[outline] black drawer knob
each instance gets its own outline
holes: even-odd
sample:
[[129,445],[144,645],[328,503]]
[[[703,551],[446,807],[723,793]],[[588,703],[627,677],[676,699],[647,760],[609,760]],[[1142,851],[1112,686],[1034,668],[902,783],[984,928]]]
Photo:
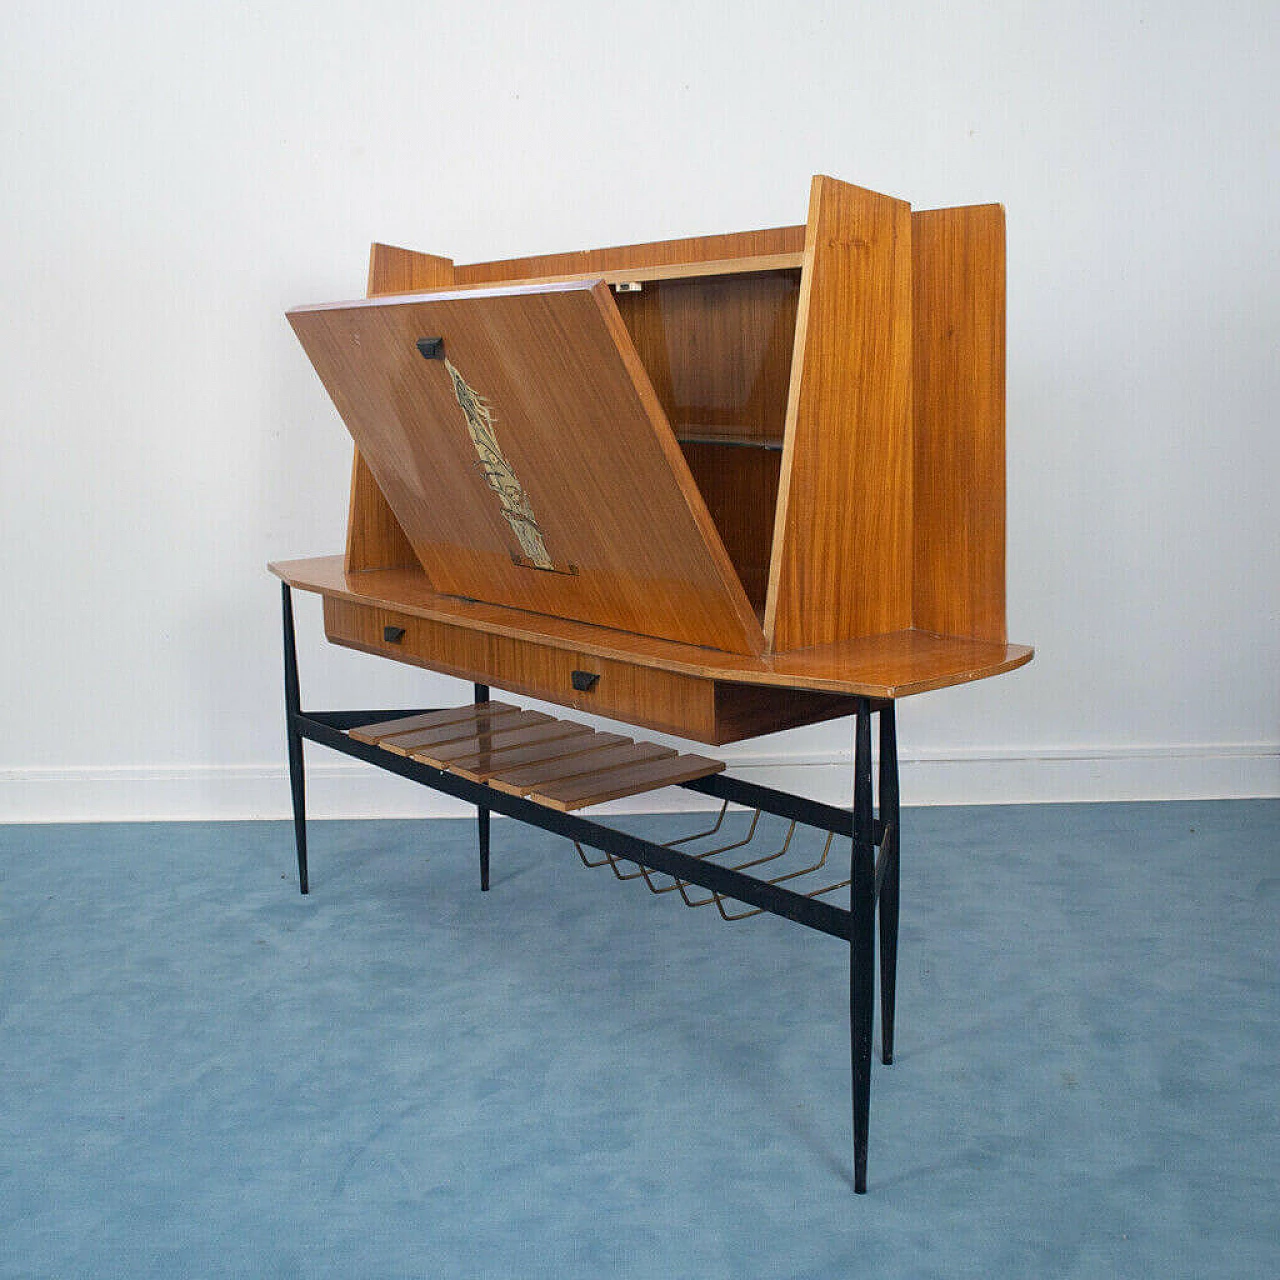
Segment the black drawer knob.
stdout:
[[399,643],[403,638],[405,634],[405,628],[397,626],[384,626],[383,633],[384,641],[388,643]]
[[444,359],[444,341],[442,337],[425,337],[417,340],[416,346],[425,359]]
[[580,692],[587,692],[592,690],[599,680],[599,674],[578,670],[574,670],[571,675],[571,680],[573,689]]

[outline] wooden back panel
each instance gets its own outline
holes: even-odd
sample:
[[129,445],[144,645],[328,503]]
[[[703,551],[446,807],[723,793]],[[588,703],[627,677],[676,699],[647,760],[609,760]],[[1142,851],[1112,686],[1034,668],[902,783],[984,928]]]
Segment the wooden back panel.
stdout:
[[[403,530],[356,447],[354,452],[349,506],[346,549],[346,571],[352,573],[388,568],[408,568],[418,566],[418,560]],[[375,243],[371,246],[368,273],[367,297],[410,292],[453,284],[453,263],[448,259]]]
[[639,292],[622,292],[614,299],[676,434],[681,438],[766,440],[781,445],[785,424],[801,273],[796,269],[645,282]]
[[912,219],[914,274],[914,625],[927,631],[1005,642],[1005,233],[1003,208],[999,204],[915,212]]
[[819,176],[813,179],[791,378],[765,622],[769,649],[782,652],[910,627],[912,606],[911,271],[911,207],[905,202]]
[[[298,309],[288,316],[436,591],[738,653],[760,653],[764,636],[605,285],[596,282],[440,293]],[[424,359],[415,345],[419,337],[443,337],[445,359]]]
[[800,252],[804,249],[806,229],[803,225],[744,232],[685,238],[674,240],[458,265],[454,268],[455,280],[459,285],[567,275],[578,273],[661,266]]

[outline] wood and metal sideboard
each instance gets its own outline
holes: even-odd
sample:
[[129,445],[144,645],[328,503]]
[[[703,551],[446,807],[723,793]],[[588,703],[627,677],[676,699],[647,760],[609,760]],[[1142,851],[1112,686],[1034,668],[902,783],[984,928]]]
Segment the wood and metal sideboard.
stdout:
[[[585,863],[732,921],[766,911],[848,942],[855,1190],[865,1191],[878,910],[882,1061],[892,1061],[899,888],[899,791],[895,712],[899,698],[1012,671],[1033,656],[1005,636],[1004,361],[1004,215],[997,205],[915,211],[904,201],[817,176],[805,225],[468,265],[375,243],[365,300],[296,308],[288,318],[356,444],[345,554],[271,564],[282,583],[287,731],[300,886],[307,893],[303,740],[321,744],[476,806],[482,890],[489,887],[489,815],[498,813],[567,837]],[[294,643],[293,590],[319,593],[330,642],[470,681],[472,698],[452,708],[304,711]],[[836,807],[728,776],[719,759],[636,737],[631,726],[713,747],[843,716],[854,721],[852,804]],[[656,844],[582,815],[584,808],[672,785],[702,794],[719,812],[688,838]],[[722,828],[729,805],[754,811],[746,840],[726,840]],[[780,848],[754,839],[762,813],[789,824]],[[817,828],[819,855],[797,855],[796,828]],[[519,705],[521,696],[567,708],[566,718]],[[573,711],[620,723],[614,732],[573,720]]]

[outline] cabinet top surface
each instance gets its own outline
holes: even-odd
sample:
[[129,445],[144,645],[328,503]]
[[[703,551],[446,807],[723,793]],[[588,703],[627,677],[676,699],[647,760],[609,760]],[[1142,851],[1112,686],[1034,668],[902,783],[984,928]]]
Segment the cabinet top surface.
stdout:
[[442,595],[430,589],[419,571],[394,569],[347,574],[340,555],[270,563],[270,571],[293,588],[419,617],[643,666],[736,683],[812,690],[889,699],[968,682],[1010,671],[1029,662],[1034,652],[1030,646],[988,642],[915,630],[897,631],[770,656],[754,657],[671,642],[546,615]]

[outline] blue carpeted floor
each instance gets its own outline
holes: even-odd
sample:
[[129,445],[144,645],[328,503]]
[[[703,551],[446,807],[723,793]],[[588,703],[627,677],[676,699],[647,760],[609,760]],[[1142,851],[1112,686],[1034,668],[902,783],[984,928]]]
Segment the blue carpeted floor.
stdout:
[[[1280,1274],[1277,989],[1280,802],[1255,802],[910,810],[905,813],[897,1064],[873,1067],[870,1195],[851,1194],[846,948],[770,917],[731,925],[581,866],[569,845],[503,821],[494,823],[494,891],[478,893],[473,823],[313,823],[312,896],[298,896],[286,824],[0,827],[0,1273],[5,1276],[682,1277],[1269,1277]],[[661,839],[691,828],[688,816],[624,822]]]

